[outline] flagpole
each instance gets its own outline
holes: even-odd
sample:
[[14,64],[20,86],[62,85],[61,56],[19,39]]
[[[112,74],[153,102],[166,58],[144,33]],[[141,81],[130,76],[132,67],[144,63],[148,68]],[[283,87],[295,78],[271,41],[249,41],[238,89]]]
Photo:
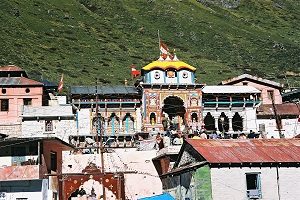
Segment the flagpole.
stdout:
[[158,39],[159,51],[160,49],[160,42],[161,44],[160,39],[159,29],[158,32]]

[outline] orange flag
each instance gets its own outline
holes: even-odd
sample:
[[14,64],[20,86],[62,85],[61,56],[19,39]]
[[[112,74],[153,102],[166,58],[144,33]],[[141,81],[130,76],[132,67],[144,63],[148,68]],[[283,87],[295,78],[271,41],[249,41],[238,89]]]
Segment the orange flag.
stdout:
[[61,79],[58,85],[58,91],[60,94],[63,88],[63,75],[62,73]]

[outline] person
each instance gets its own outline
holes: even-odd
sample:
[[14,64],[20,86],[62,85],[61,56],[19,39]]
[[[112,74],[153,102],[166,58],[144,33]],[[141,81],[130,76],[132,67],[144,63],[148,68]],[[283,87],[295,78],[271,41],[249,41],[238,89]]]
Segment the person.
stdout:
[[249,134],[248,135],[249,140],[250,139],[253,139],[257,136],[255,134],[251,129]]
[[161,136],[159,132],[156,137],[156,148],[157,146],[159,150],[163,148],[164,148],[163,138]]
[[193,133],[192,126],[190,126],[187,131],[188,135],[192,135]]
[[164,131],[166,131],[168,127],[168,118],[164,117],[166,116],[164,114],[163,117],[162,122]]
[[198,136],[200,135],[195,135],[191,138],[194,139],[200,139],[202,138]]
[[239,139],[247,139],[246,135],[243,133],[241,133],[239,137]]
[[206,131],[203,131],[200,136],[201,139],[207,139],[207,136]]
[[155,130],[155,128],[152,128],[151,132],[150,130],[150,137],[152,137],[158,134],[158,131]]
[[179,131],[176,138],[174,138],[173,143],[175,145],[179,145],[183,144],[183,140],[182,133]]
[[210,139],[218,139],[218,136],[216,131],[215,129],[211,135],[210,134]]
[[165,148],[166,147],[170,146],[170,138],[168,133],[167,133],[163,136],[162,140],[163,138],[163,142]]

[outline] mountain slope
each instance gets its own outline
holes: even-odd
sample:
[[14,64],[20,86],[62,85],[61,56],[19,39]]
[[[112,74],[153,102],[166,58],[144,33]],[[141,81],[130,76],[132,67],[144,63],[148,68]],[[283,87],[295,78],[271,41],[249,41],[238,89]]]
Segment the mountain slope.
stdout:
[[129,66],[134,63],[140,68],[158,57],[159,53],[158,46],[157,30],[160,30],[160,36],[168,45],[170,49],[176,49],[178,58],[196,67],[198,82],[212,84],[244,72],[283,82],[287,79],[289,84],[300,85],[299,79],[300,75],[300,3],[296,0],[267,0],[263,1],[247,0],[201,0],[197,1],[187,0],[125,0],[121,1],[81,0],[2,0],[0,4],[0,23],[2,28],[0,32],[1,49],[0,54],[0,65],[15,64],[21,66],[28,71],[29,75],[37,79],[42,77],[54,81],[58,81],[61,73],[65,74],[67,85],[76,84],[93,84],[97,76],[103,84],[118,84],[123,83],[125,78],[130,79],[130,71]]

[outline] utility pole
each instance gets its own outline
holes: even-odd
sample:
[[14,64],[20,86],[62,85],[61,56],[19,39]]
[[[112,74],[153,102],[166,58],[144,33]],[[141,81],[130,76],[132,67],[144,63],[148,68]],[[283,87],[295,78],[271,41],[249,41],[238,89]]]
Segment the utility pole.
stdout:
[[[103,177],[102,180],[103,199],[104,200],[106,200],[106,196],[104,182],[105,171],[104,162],[104,150],[103,141],[101,125],[101,115],[99,114],[98,105],[98,77],[96,80],[96,115],[97,119],[96,132],[96,142],[98,147],[97,149],[97,153],[99,153],[99,147],[100,149],[101,168],[101,172]],[[100,139],[99,138],[100,135]],[[100,144],[99,142],[100,141]]]
[[277,113],[277,110],[275,105],[274,96],[273,92],[270,92],[270,96],[272,103],[272,105],[275,117],[276,125],[278,129],[280,139],[281,138],[283,138],[283,136],[281,130],[281,125],[280,118]]

